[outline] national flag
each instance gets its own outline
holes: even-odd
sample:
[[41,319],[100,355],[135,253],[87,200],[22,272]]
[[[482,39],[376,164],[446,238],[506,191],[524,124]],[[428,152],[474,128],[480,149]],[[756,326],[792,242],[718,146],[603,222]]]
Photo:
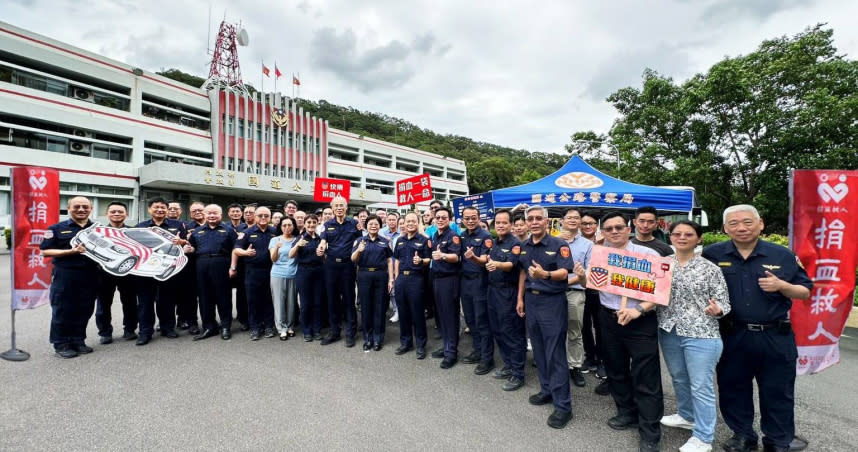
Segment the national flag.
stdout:
[[264,62],[262,65],[262,70],[263,74],[267,77],[270,77],[270,69],[264,65]]
[[293,82],[292,80],[293,85],[297,85],[300,86],[301,84],[299,79],[294,75],[293,76]]
[[280,71],[275,62],[274,74],[275,73],[275,78],[280,78],[282,75],[281,71]]

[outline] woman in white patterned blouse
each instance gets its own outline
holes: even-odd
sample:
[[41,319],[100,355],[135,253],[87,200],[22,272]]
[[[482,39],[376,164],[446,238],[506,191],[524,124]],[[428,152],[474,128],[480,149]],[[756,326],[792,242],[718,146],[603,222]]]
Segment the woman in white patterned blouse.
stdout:
[[699,224],[688,220],[682,220],[672,224],[669,230],[672,243],[676,250],[670,301],[669,306],[658,306],[659,339],[666,364],[671,375],[677,400],[678,413],[662,418],[661,422],[664,426],[685,428],[693,431],[692,437],[680,448],[681,452],[711,451],[717,417],[714,384],[715,369],[723,348],[717,320],[730,311],[729,298],[726,283],[719,268],[699,255],[694,254],[695,247],[701,242],[702,230]]

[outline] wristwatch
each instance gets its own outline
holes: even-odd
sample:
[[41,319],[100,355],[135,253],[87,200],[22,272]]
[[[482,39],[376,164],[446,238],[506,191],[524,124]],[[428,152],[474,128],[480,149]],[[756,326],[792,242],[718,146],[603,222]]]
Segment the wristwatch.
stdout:
[[550,280],[551,278],[551,273],[549,270],[546,274],[545,278],[542,279],[546,280]]
[[647,311],[640,305],[636,305],[635,308],[641,315],[645,315]]

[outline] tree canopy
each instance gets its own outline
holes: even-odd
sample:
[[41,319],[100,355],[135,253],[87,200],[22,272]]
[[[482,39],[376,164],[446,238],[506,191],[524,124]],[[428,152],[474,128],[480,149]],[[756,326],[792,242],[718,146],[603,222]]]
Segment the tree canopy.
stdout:
[[[765,41],[751,54],[723,59],[708,70],[681,83],[650,70],[644,71],[642,87],[624,87],[607,97],[619,114],[608,134],[601,135],[588,131],[574,132],[566,150],[582,155],[597,167],[608,172],[615,172],[615,157],[607,152],[605,144],[618,149],[622,163],[618,176],[626,180],[649,185],[682,185],[695,187],[705,209],[711,213],[719,212],[731,204],[748,203],[757,206],[772,231],[785,231],[788,219],[788,177],[792,169],[858,169],[858,62],[838,55],[832,39],[833,31],[820,24],[791,37],[782,37]],[[714,223],[720,223],[720,215],[713,215]]]

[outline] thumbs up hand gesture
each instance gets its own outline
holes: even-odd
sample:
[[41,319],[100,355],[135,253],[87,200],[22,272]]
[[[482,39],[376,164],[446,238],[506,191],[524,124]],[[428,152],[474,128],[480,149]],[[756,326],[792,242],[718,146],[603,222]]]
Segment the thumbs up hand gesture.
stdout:
[[536,279],[544,279],[547,273],[537,261],[533,260],[531,265],[528,269],[528,273],[531,278]]
[[723,311],[717,304],[714,299],[709,299],[709,305],[704,309],[704,313],[708,315],[713,317],[717,317],[721,315]]
[[362,240],[361,240],[358,245],[357,250],[360,254],[361,253],[366,249],[366,241]]
[[487,271],[492,272],[496,271],[497,269],[497,262],[491,259],[491,258],[490,254],[487,259],[486,266]]
[[417,251],[415,251],[413,259],[413,264],[416,265],[420,265],[422,264],[422,260],[419,256]]
[[250,244],[247,249],[246,252],[246,256],[251,257],[252,257],[256,256],[256,251],[252,246],[252,244]]
[[766,277],[763,278],[759,278],[758,283],[761,289],[765,292],[773,293],[774,292],[779,292],[783,287],[784,281],[779,278],[775,275],[769,271],[765,271]]
[[432,259],[437,261],[441,260],[443,254],[441,253],[440,249],[440,245],[438,245],[436,249],[432,253]]
[[301,238],[296,244],[297,247],[302,247],[307,245],[308,241],[302,236]]

